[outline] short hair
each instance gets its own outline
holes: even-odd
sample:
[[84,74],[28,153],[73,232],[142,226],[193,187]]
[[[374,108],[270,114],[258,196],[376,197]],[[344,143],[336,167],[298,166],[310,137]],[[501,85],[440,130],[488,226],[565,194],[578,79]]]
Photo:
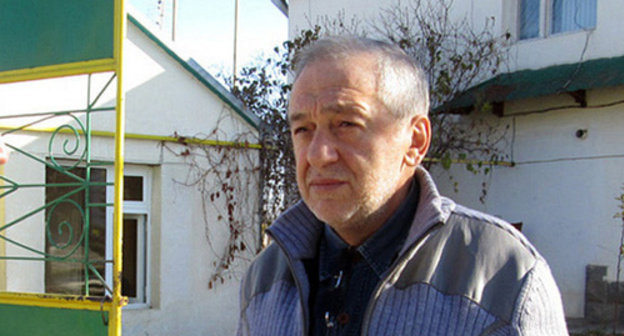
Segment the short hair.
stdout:
[[375,57],[377,61],[377,97],[396,117],[402,118],[422,114],[427,115],[429,108],[429,90],[428,81],[423,70],[419,64],[396,45],[381,41],[367,38],[347,36],[326,37],[318,40],[298,52],[293,60],[293,68],[296,81],[305,68],[305,67],[318,60],[328,59],[333,60],[343,60],[349,57],[365,54]]

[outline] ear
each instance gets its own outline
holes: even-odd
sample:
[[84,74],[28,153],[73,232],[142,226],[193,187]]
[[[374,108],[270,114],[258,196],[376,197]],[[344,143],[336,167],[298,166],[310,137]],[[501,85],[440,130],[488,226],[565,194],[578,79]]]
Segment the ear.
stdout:
[[409,166],[415,167],[421,163],[428,151],[431,139],[431,128],[429,118],[425,115],[416,115],[410,121],[411,145],[405,156],[405,163]]

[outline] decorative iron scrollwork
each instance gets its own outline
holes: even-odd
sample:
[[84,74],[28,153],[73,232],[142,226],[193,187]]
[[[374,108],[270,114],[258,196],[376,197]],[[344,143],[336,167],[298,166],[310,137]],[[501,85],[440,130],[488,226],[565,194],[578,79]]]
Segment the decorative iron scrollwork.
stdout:
[[[83,163],[87,153],[87,146],[83,146],[83,150],[79,157],[71,167],[62,167],[56,160],[54,151],[53,151],[56,138],[59,133],[68,133],[62,130],[68,130],[73,139],[64,139],[62,146],[62,151],[65,156],[74,156],[80,149],[81,132],[74,126],[66,122],[65,124],[58,126],[51,135],[48,146],[48,152],[51,163],[59,170],[65,170],[74,168]],[[74,114],[68,114],[68,116],[75,120],[83,134],[87,134],[86,130],[82,122]]]
[[[46,253],[45,256],[55,259],[64,260],[72,256],[80,246],[84,239],[86,231],[85,225],[86,223],[84,210],[76,201],[68,198],[56,202],[50,206],[46,220],[46,237],[49,244],[60,251],[68,251],[60,256],[54,254]],[[80,236],[76,240],[73,225],[66,219],[56,223],[52,223],[56,208],[62,204],[69,204],[76,208],[76,209],[80,215],[80,225],[78,225],[82,230]],[[56,225],[57,232],[59,237],[65,237],[64,241],[60,242],[55,239],[53,233],[53,225]]]

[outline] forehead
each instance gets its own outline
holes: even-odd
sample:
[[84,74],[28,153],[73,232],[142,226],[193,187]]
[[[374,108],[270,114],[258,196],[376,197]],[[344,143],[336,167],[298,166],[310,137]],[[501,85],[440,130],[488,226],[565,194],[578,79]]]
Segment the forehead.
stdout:
[[291,95],[290,108],[313,103],[337,103],[351,98],[376,97],[377,80],[376,75],[376,64],[372,58],[365,54],[336,60],[327,58],[316,60],[306,66],[298,77],[293,86],[293,90]]

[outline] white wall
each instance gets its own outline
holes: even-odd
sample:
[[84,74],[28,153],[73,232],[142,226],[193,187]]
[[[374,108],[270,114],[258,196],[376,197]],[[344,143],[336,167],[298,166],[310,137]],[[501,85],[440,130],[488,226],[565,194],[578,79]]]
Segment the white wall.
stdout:
[[[620,56],[624,53],[624,45],[612,42],[618,40],[622,27],[619,13],[624,12],[624,2],[616,0],[599,0],[597,4],[597,28],[587,31],[568,32],[549,36],[545,38],[540,38],[517,42],[510,51],[510,67],[512,71],[517,69],[538,68],[556,64],[574,63],[590,59]],[[504,2],[504,10],[510,19],[505,22],[506,28],[513,32],[516,26],[515,14],[517,10],[512,1]]]
[[[624,54],[624,44],[613,41],[619,41],[622,29],[620,15],[624,10],[624,2],[617,0],[599,0],[597,4],[597,27],[591,31],[569,32],[526,41],[514,42],[510,51],[508,64],[502,71],[539,68],[555,64],[573,63],[582,60],[618,56]],[[397,0],[367,1],[339,0],[291,0],[289,4],[289,37],[294,37],[299,31],[319,22],[323,16],[334,17],[342,11],[347,19],[356,16],[365,24],[378,18],[380,10],[386,9],[396,5]],[[453,15],[457,18],[466,18],[478,31],[489,17],[495,17],[495,32],[500,35],[507,31],[517,37],[517,0],[467,0],[453,2]],[[412,1],[400,1],[404,7]]]
[[[480,203],[478,198],[484,176],[467,173],[462,165],[457,165],[449,172],[434,169],[435,176],[442,193],[462,203],[491,213],[512,222],[524,222],[523,232],[548,261],[562,293],[567,317],[584,317],[585,266],[589,264],[605,265],[609,266],[607,278],[614,281],[621,226],[621,221],[612,217],[618,210],[618,204],[614,198],[621,193],[624,180],[624,151],[621,145],[624,141],[621,129],[624,119],[623,106],[595,109],[570,109],[540,114],[519,115],[514,113],[540,108],[567,101],[568,97],[549,97],[544,99],[533,99],[514,102],[506,105],[503,123],[513,125],[507,137],[510,145],[507,152],[512,154],[516,167],[496,167],[491,175],[486,178],[488,195],[485,204]],[[624,94],[624,88],[588,91],[588,104],[594,105],[617,100]],[[449,174],[459,181],[459,193],[455,193],[448,181]],[[585,139],[576,138],[577,129],[586,129],[588,133]]]
[[[158,161],[158,178],[154,190],[159,193],[161,206],[153,208],[155,227],[159,224],[159,232],[153,232],[153,238],[161,248],[156,253],[152,284],[153,303],[151,309],[124,309],[124,335],[168,335],[233,334],[238,318],[238,280],[245,269],[246,263],[232,270],[233,278],[211,289],[208,288],[209,278],[214,269],[212,263],[221,252],[219,237],[223,237],[223,225],[216,222],[217,213],[210,209],[207,214],[213,247],[207,240],[201,196],[193,186],[189,187],[181,185],[189,174],[189,166],[156,143],[139,146],[132,157],[141,162]],[[129,25],[129,43],[126,50],[130,53],[127,63],[129,88],[127,95],[127,132],[162,135],[178,135],[205,137],[219,125],[219,137],[224,140],[233,140],[236,134],[251,132],[249,126],[202,84],[183,69],[181,65],[160,51],[153,41],[146,39],[133,25]],[[243,217],[253,221],[254,216],[253,209],[248,209],[250,213]],[[174,151],[181,152],[186,148],[173,145]],[[248,241],[248,245],[253,248],[253,242]],[[142,53],[149,54],[148,59]]]
[[[246,238],[249,249],[245,261],[237,262],[228,273],[232,278],[210,290],[207,284],[214,269],[213,263],[223,250],[223,238],[227,228],[216,220],[218,211],[209,207],[204,214],[201,195],[196,187],[182,185],[190,175],[190,167],[185,158],[177,155],[186,149],[183,145],[150,140],[126,139],[125,164],[148,168],[152,174],[151,211],[149,218],[150,242],[149,263],[150,305],[128,306],[123,311],[123,335],[222,335],[234,333],[238,316],[238,296],[239,280],[257,244],[255,233]],[[249,140],[253,141],[255,130],[207,87],[189,73],[136,27],[129,23],[126,50],[126,132],[153,136],[189,136],[206,137],[218,126],[220,140],[236,140],[237,134],[250,133]],[[19,113],[85,108],[87,76],[75,76],[60,79],[0,85],[0,115]],[[43,292],[43,262],[9,262],[7,266],[8,289],[12,291]],[[44,166],[13,152],[4,172],[6,176],[21,183],[43,182],[46,178]],[[17,193],[6,198],[6,220],[11,220],[24,211],[45,204],[43,187]],[[49,133],[20,132],[2,139],[42,159],[46,159]],[[43,214],[39,214],[26,225],[22,224],[8,233],[9,237],[24,241],[40,250],[44,250]],[[114,157],[113,138],[95,136],[92,145],[92,159],[112,161]],[[249,206],[239,210],[252,228],[258,223],[253,202],[259,196],[251,184],[246,196]],[[99,112],[94,115],[93,130],[114,131],[114,112]],[[114,105],[115,84],[100,99],[99,107]],[[112,74],[95,75],[92,92],[96,92]],[[35,126],[56,128],[61,124],[58,117]],[[0,126],[15,126],[25,121],[0,119]],[[6,243],[6,255],[15,255],[17,249]],[[249,149],[246,154],[257,160],[257,153]],[[55,153],[61,157],[67,157],[56,146]]]

